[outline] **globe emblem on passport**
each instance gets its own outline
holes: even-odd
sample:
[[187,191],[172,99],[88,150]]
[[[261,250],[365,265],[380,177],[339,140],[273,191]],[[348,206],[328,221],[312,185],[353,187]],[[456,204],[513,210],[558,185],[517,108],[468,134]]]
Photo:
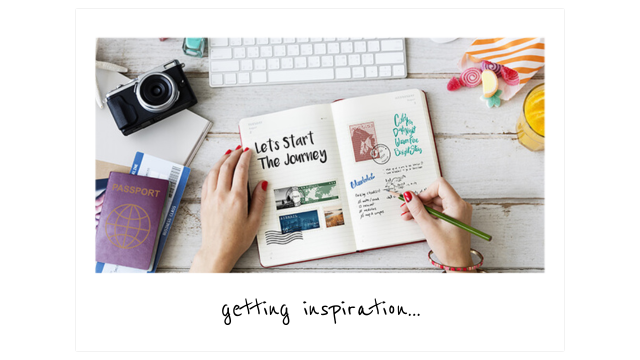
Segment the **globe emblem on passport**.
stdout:
[[146,211],[140,206],[133,204],[124,204],[115,208],[109,215],[106,221],[105,230],[107,237],[112,244],[119,248],[126,249],[132,249],[142,244],[147,238],[150,232],[150,218]]

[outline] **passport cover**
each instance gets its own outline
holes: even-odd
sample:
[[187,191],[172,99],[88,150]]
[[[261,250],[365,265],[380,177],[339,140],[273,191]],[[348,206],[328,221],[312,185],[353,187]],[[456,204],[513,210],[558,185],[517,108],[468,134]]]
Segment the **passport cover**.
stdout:
[[150,265],[155,243],[157,236],[169,184],[169,180],[111,172],[108,181],[98,229],[96,235],[96,261],[147,270]]

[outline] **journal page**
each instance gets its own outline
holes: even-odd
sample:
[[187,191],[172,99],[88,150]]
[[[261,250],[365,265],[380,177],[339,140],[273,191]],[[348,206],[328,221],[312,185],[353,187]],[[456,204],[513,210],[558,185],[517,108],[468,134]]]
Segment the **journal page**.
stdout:
[[313,105],[272,114],[240,120],[240,129],[243,145],[250,148],[253,153],[249,171],[250,189],[262,180],[268,181],[266,204],[257,237],[261,264],[266,267],[349,253],[356,251],[349,209],[331,111],[330,105]]
[[399,193],[409,190],[419,193],[441,175],[424,92],[417,90],[407,90],[398,92],[356,98],[339,101],[332,104],[335,127],[353,225],[358,250],[363,250],[421,240],[425,238],[415,222],[405,222],[399,217],[401,201],[389,194],[386,189]]

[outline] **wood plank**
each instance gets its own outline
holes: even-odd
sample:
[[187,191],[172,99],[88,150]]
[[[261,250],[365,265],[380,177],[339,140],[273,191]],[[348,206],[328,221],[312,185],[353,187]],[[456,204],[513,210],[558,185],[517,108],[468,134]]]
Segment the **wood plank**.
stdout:
[[[528,204],[496,203],[490,204],[477,203],[473,205],[474,210],[472,225],[494,236],[490,243],[473,236],[471,245],[485,256],[485,267],[493,269],[505,268],[527,268],[544,269],[544,206],[542,200],[536,203]],[[246,271],[256,270],[274,272],[298,269],[312,269],[318,271],[328,269],[333,271],[353,269],[370,270],[390,269],[403,270],[420,270],[434,268],[426,262],[429,248],[426,242],[376,250],[279,267],[274,269],[262,269],[259,263],[257,247],[255,242],[238,262],[236,268]],[[159,265],[160,269],[185,269],[190,268],[191,262],[201,243],[199,203],[181,205]]]
[[196,78],[189,80],[199,100],[190,110],[214,123],[211,132],[216,133],[238,132],[237,124],[240,119],[315,104],[328,104],[337,99],[348,98],[416,88],[426,91],[434,130],[438,134],[515,134],[515,125],[520,114],[525,96],[530,89],[544,81],[532,80],[517,94],[510,101],[504,101],[499,108],[488,108],[480,99],[482,92],[480,88],[462,88],[452,93],[445,89],[449,79],[427,79],[379,80],[343,83],[339,86],[333,83],[275,85],[262,87],[243,87],[216,89],[209,87],[207,79]]

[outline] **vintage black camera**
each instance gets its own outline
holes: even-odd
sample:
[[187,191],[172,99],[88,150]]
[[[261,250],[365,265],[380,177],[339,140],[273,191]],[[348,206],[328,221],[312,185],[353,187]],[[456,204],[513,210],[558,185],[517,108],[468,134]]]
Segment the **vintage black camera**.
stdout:
[[106,102],[113,116],[118,127],[124,135],[128,135],[164,119],[197,103],[196,97],[182,69],[185,66],[176,59],[141,75],[127,83],[120,85],[106,95]]

